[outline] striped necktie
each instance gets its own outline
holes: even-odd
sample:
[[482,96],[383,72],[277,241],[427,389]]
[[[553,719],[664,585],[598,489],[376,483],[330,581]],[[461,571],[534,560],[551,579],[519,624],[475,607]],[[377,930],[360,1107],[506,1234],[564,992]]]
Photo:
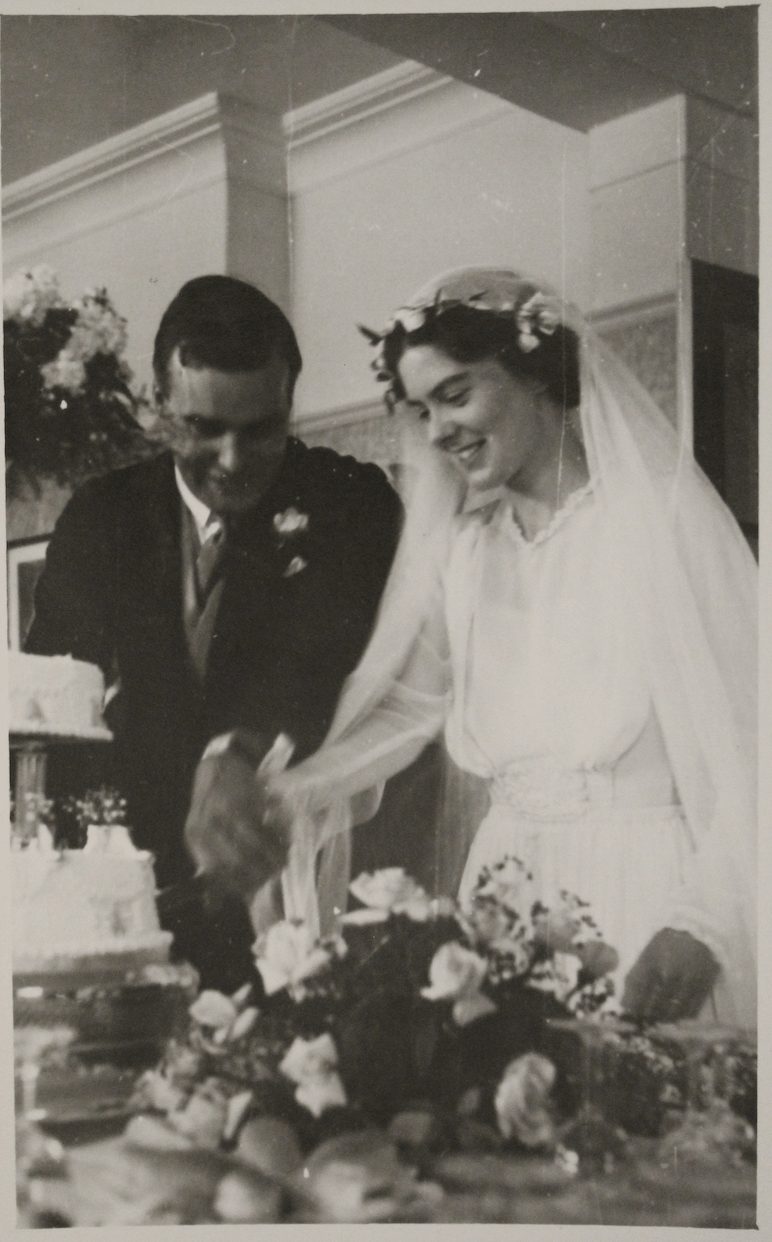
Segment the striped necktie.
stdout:
[[226,540],[226,529],[223,519],[210,513],[205,526],[201,543],[195,563],[196,584],[199,607],[203,607],[211,589],[217,579],[222,566]]

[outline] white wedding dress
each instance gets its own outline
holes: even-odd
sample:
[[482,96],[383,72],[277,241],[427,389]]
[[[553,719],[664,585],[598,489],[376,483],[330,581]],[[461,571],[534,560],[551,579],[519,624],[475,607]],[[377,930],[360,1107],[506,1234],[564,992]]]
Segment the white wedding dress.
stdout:
[[665,926],[689,932],[709,947],[723,968],[712,997],[719,1020],[755,1025],[757,569],[737,524],[695,463],[691,451],[650,398],[591,332],[583,335],[581,431],[591,482],[567,497],[547,527],[528,543],[515,518],[508,489],[463,496],[455,473],[408,422],[404,431],[410,490],[404,534],[369,647],[346,685],[327,739],[318,752],[278,778],[277,788],[295,808],[295,833],[282,883],[286,915],[327,931],[346,900],[351,826],[371,818],[384,780],[405,767],[441,730],[456,767],[487,783],[491,806],[472,836],[464,811],[469,782],[463,781],[439,833],[438,875],[453,852],[468,852],[460,892],[467,894],[481,866],[511,852],[529,867],[546,904],[562,888],[589,902],[604,936],[620,952],[620,980],[655,931]]
[[[504,492],[457,517],[447,562],[438,572],[434,608],[403,674],[366,723],[283,777],[283,791],[305,815],[323,809],[330,792],[351,796],[404,768],[444,723],[447,748],[457,766],[487,781],[492,805],[474,837],[461,881],[461,898],[469,892],[482,866],[513,853],[533,872],[535,889],[548,905],[564,888],[589,903],[602,933],[620,954],[620,979],[657,928],[679,924],[672,911],[679,885],[689,877],[689,838],[635,640],[637,629],[621,600],[601,508],[590,484],[575,492],[531,543],[524,538]],[[688,925],[710,944],[711,931]]]
[[600,510],[590,485],[575,493],[531,543],[525,540],[506,498],[499,501],[486,522],[477,514],[463,519],[446,575],[447,621],[455,686],[466,688],[454,697],[447,728],[449,748],[458,765],[488,779],[492,805],[473,840],[461,883],[462,898],[474,883],[481,867],[511,852],[534,874],[535,888],[548,905],[565,889],[588,901],[605,938],[618,949],[622,977],[653,933],[665,924],[689,860],[688,836],[635,640],[635,629],[617,589]]

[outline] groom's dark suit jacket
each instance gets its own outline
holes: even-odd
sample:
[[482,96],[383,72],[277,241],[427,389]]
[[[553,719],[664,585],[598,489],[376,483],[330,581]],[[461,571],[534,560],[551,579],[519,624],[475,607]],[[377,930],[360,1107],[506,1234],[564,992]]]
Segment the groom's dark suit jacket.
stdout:
[[[228,541],[223,589],[202,686],[190,672],[182,617],[181,504],[170,455],[165,454],[88,482],[70,501],[55,529],[36,594],[34,619],[26,644],[29,651],[45,654],[65,653],[102,666],[108,685],[117,681],[120,689],[107,714],[115,736],[112,754],[114,780],[127,797],[135,842],[154,851],[158,886],[168,886],[191,874],[192,865],[183,845],[183,829],[195,766],[208,739],[240,725],[272,739],[282,730],[296,742],[296,759],[314,750],[325,737],[343,681],[364,650],[395,549],[401,514],[400,502],[379,468],[291,439],[279,475],[257,508],[242,516]],[[308,517],[307,530],[281,538],[273,519],[291,508]]]

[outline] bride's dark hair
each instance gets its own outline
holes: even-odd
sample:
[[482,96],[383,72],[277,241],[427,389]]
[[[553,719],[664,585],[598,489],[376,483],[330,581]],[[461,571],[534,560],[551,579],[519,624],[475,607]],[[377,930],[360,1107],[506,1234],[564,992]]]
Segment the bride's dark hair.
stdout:
[[[538,346],[527,353],[520,347],[513,314],[491,311],[460,304],[450,307],[426,308],[422,325],[408,332],[398,320],[383,341],[383,361],[390,376],[393,397],[398,401],[405,396],[398,369],[403,352],[414,346],[431,345],[458,362],[471,363],[494,358],[516,379],[535,379],[544,384],[547,392],[557,404],[565,409],[577,408],[580,398],[579,338],[571,328],[559,324],[551,335],[540,335]],[[524,290],[523,302],[534,291]]]

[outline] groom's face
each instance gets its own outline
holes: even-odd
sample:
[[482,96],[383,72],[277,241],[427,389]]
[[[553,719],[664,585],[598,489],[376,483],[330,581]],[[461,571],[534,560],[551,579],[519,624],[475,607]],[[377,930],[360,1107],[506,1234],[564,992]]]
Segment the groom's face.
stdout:
[[185,482],[199,499],[218,514],[240,513],[256,505],[274,480],[285,454],[291,405],[286,363],[277,357],[261,370],[229,372],[183,364],[176,349],[169,361],[167,389],[162,411],[171,447]]

